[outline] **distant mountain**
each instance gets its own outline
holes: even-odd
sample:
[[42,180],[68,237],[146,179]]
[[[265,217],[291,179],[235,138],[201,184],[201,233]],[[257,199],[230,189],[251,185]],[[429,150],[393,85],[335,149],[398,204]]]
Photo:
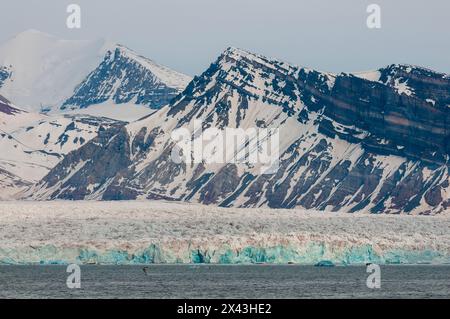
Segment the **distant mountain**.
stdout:
[[109,101],[113,103],[119,104],[132,102],[136,104],[144,104],[156,109],[160,108],[169,103],[171,99],[183,90],[187,85],[191,79],[186,76],[156,64],[152,61],[138,55],[129,49],[118,44],[114,49],[107,51],[104,59],[96,69],[90,73],[86,79],[76,88],[74,95],[65,101],[61,108],[85,108],[91,105],[103,103]]
[[[168,105],[151,116],[118,129],[111,130],[93,139],[77,150],[69,154],[36,185],[27,192],[27,196],[36,199],[93,199],[116,200],[143,198],[198,202],[223,206],[288,208],[299,207],[311,209],[353,212],[435,214],[450,208],[449,156],[450,152],[450,77],[424,68],[405,65],[392,65],[373,72],[332,74],[299,67],[230,47],[201,75],[194,78],[184,91]],[[262,174],[259,165],[237,164],[176,164],[170,157],[175,144],[169,137],[175,128],[187,128],[195,138],[192,122],[202,119],[203,127],[236,128],[266,127],[280,129],[280,166],[276,174]]]
[[0,199],[12,199],[19,192],[24,190],[41,179],[68,153],[80,147],[102,132],[118,126],[124,125],[124,123],[105,118],[101,118],[84,115],[55,115],[51,116],[24,111],[14,106],[6,99],[0,96],[0,186],[1,190]]
[[[135,113],[139,111],[136,118],[149,114],[148,108],[157,109],[166,104],[186,87],[191,78],[159,65],[118,44],[110,43],[103,40],[91,41],[74,41],[62,40],[50,35],[34,30],[28,30],[16,36],[0,46],[0,94],[29,111],[41,111],[78,110],[82,109],[83,113],[89,113],[88,107],[96,106],[95,114],[108,116],[109,108],[124,106],[122,112],[126,116],[128,112]],[[130,108],[137,105],[145,107]],[[120,117],[121,113],[113,112]]]

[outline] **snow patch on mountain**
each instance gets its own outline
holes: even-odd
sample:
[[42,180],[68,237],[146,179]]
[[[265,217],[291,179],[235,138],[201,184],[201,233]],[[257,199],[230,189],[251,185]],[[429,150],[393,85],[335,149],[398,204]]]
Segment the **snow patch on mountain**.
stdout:
[[156,110],[150,109],[146,106],[133,103],[128,103],[118,104],[110,102],[106,102],[98,104],[92,105],[87,108],[81,109],[68,110],[63,113],[69,115],[74,115],[79,114],[88,115],[96,117],[103,117],[120,121],[129,122],[133,122],[154,113]]
[[0,95],[0,128],[5,134],[9,132],[26,126],[31,123],[39,120],[45,118],[45,115],[40,114],[36,113],[28,112],[17,107],[9,101]]
[[[424,74],[421,69],[404,69],[399,66],[382,69],[376,75],[330,74],[299,67],[234,48],[227,48],[204,73],[196,77],[170,104],[147,117],[129,124],[106,140],[95,139],[79,152],[74,152],[71,161],[63,160],[50,174],[29,191],[28,195],[35,199],[101,199],[105,200],[144,199],[160,199],[239,207],[305,208],[327,211],[341,211],[352,212],[366,210],[377,213],[439,214],[449,207],[449,198],[444,196],[449,188],[441,130],[430,131],[435,137],[428,146],[416,134],[431,134],[428,130],[421,132],[417,128],[414,136],[408,135],[405,125],[417,126],[416,121],[423,121],[422,126],[445,125],[444,116],[436,116],[449,93],[444,90],[448,83],[440,77],[436,81],[435,74]],[[262,163],[247,163],[231,164],[227,160],[214,163],[176,163],[170,158],[175,144],[170,133],[179,128],[187,129],[193,142],[205,143],[194,125],[200,120],[203,128],[240,128],[244,130],[255,127],[280,130],[280,167],[274,174],[261,174]],[[395,79],[404,79],[414,87],[414,100],[405,99],[395,86]],[[406,103],[417,105],[428,114],[413,120],[408,106],[396,107]],[[91,157],[94,162],[109,160],[110,166],[106,170],[86,161]],[[431,105],[421,96],[434,97],[436,109],[431,113],[427,111]],[[428,162],[419,159],[428,156]],[[113,153],[119,148],[120,154]]]
[[159,108],[180,92],[190,82],[190,77],[169,69],[150,60],[121,45],[103,39],[86,41],[70,40],[63,40],[51,35],[34,30],[29,30],[19,34],[0,46],[0,94],[29,111],[60,112],[59,108],[67,109],[84,108],[94,104],[98,104],[109,101],[117,104],[130,103],[145,105],[152,108]]
[[378,70],[374,70],[376,71],[372,71],[356,72],[352,74],[363,79],[370,81],[378,82],[379,81],[381,76],[381,72]]
[[145,105],[150,108],[157,109],[167,104],[177,95],[182,91],[190,80],[190,77],[181,74],[159,65],[137,54],[133,51],[121,45],[116,45],[115,47],[107,51],[103,60],[96,69],[91,72],[87,77],[76,89],[73,95],[62,104],[61,109],[66,110],[84,109],[92,105],[105,103],[114,104],[121,104],[132,103],[140,105]]
[[128,48],[122,45],[118,45],[118,46],[124,54],[131,59],[136,61],[151,71],[160,82],[165,84],[170,87],[176,88],[182,91],[192,79],[190,76],[180,73],[162,65],[158,64],[152,60],[143,56]]
[[29,112],[7,105],[13,112],[2,112],[2,102],[0,102],[0,184],[2,188],[2,199],[11,199],[13,195],[37,182],[42,178],[68,153],[80,147],[98,135],[99,131],[108,129],[115,125],[124,125],[125,123],[106,118],[75,114],[71,115],[47,115]]
[[29,110],[36,111],[58,107],[63,101],[73,93],[73,89],[82,81],[89,72],[97,66],[106,50],[104,40],[89,41],[74,41],[62,40],[48,34],[34,30],[29,30],[19,34],[0,46],[0,66],[7,67],[10,75],[3,83],[0,93],[15,103]]

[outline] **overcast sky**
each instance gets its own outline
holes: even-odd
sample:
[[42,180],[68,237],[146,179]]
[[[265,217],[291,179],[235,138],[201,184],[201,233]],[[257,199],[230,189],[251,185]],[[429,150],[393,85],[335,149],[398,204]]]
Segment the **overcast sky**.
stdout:
[[[235,46],[300,65],[332,72],[370,70],[393,63],[410,63],[429,67],[450,74],[450,1],[445,0],[233,0],[23,0],[0,0],[1,19],[0,38],[1,42],[24,30],[32,28],[69,39],[90,39],[101,37],[119,42],[160,63],[182,72],[192,75],[199,74],[228,46]],[[82,11],[82,27],[78,30],[66,28],[66,6],[71,3],[80,4]],[[366,22],[367,16],[366,9],[370,3],[378,3],[382,10],[382,29],[367,29]]]

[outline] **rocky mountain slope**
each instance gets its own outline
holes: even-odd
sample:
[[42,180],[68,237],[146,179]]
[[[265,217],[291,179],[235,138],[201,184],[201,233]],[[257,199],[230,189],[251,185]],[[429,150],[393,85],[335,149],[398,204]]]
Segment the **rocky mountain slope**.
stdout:
[[29,111],[40,112],[56,112],[83,109],[83,113],[89,113],[88,107],[103,105],[103,115],[108,115],[108,109],[118,105],[123,106],[123,113],[136,111],[132,106],[141,106],[138,117],[151,113],[147,108],[160,108],[183,90],[191,78],[169,69],[137,54],[124,46],[103,40],[87,41],[73,41],[65,40],[34,30],[29,30],[19,34],[0,46],[0,94]]
[[22,191],[37,182],[67,154],[83,145],[103,131],[113,127],[123,126],[125,121],[132,121],[152,113],[180,93],[189,81],[189,77],[169,69],[137,54],[124,46],[100,40],[92,41],[68,41],[34,30],[29,30],[19,34],[0,46],[0,185],[2,190],[0,198],[5,199],[14,198],[18,191]]
[[0,186],[1,190],[0,199],[13,199],[17,193],[24,190],[40,180],[68,153],[82,146],[103,131],[118,126],[126,124],[106,118],[93,117],[84,115],[55,115],[51,116],[24,111],[14,106],[6,99],[0,96]]
[[[144,198],[190,201],[223,206],[288,208],[299,207],[310,209],[356,212],[434,214],[450,208],[449,168],[450,140],[450,77],[427,69],[405,65],[392,65],[376,71],[356,74],[331,74],[299,67],[230,47],[201,75],[194,78],[187,88],[168,105],[151,116],[118,129],[106,131],[77,150],[70,153],[36,185],[26,193],[34,199],[99,199],[114,200]],[[280,133],[280,154],[279,169],[273,174],[263,174],[259,164],[206,163],[175,163],[171,156],[175,144],[170,135],[175,128],[185,128],[191,132],[193,140],[200,138],[194,128],[195,120],[201,120],[204,128],[278,128]]]

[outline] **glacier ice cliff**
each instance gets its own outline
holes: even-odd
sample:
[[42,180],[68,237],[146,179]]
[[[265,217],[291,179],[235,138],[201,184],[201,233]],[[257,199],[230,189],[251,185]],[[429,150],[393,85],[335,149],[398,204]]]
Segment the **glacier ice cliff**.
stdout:
[[117,265],[193,263],[198,264],[204,263],[209,264],[248,264],[259,263],[286,264],[290,263],[310,265],[326,260],[339,265],[353,265],[370,263],[385,264],[445,264],[450,263],[450,255],[438,251],[426,250],[409,251],[405,250],[389,250],[378,254],[371,245],[361,246],[351,246],[344,249],[336,250],[322,243],[310,243],[305,247],[282,246],[268,247],[255,247],[249,246],[238,249],[224,248],[210,251],[198,249],[188,250],[181,254],[153,245],[141,250],[134,251],[116,250],[109,250],[103,251],[86,248],[63,248],[50,245],[25,249],[0,249],[0,264],[42,264],[46,265],[53,264],[94,264]]
[[0,264],[120,264],[187,263],[249,264],[253,263],[312,264],[327,260],[339,265],[347,265],[371,263],[386,264],[437,264],[450,263],[450,215],[424,216],[349,214],[309,212],[296,209],[290,210],[220,208],[209,206],[145,201],[129,202],[0,202]]

